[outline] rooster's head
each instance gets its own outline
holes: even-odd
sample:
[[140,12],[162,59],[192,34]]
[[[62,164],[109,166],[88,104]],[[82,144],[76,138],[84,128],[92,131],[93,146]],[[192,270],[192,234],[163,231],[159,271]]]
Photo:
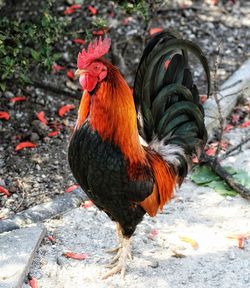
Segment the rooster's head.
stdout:
[[108,52],[112,41],[108,38],[101,39],[101,36],[98,41],[97,38],[94,42],[89,44],[87,51],[84,48],[81,53],[78,54],[77,65],[78,69],[75,73],[76,76],[79,76],[79,80],[80,84],[84,90],[90,92],[96,87],[97,83],[101,81],[107,77],[108,69],[102,61],[99,59]]

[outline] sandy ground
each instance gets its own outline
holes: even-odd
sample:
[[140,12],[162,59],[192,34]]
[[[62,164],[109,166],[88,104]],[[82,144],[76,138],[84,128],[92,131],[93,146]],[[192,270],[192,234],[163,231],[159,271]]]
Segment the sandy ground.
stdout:
[[[129,263],[125,281],[121,281],[120,276],[116,275],[106,280],[101,280],[101,275],[106,272],[105,265],[111,256],[104,250],[116,245],[116,239],[114,225],[103,213],[98,211],[94,206],[87,208],[79,208],[71,211],[59,219],[50,220],[46,224],[48,235],[52,235],[57,241],[53,244],[46,238],[36,256],[30,272],[38,281],[40,288],[121,287],[163,287],[212,288],[216,287],[227,288],[245,288],[250,287],[250,243],[246,241],[244,249],[238,248],[238,241],[227,238],[231,234],[250,233],[250,215],[249,202],[241,197],[224,197],[209,188],[197,186],[187,179],[174,198],[156,218],[145,217],[143,222],[139,225],[134,236],[133,249],[133,261]],[[243,153],[228,158],[225,164],[230,164],[235,167],[249,169],[250,161],[250,144],[244,146]],[[72,250],[76,253],[86,253],[89,257],[82,261],[64,258],[61,253]],[[228,137],[239,141],[242,130],[231,132]],[[182,240],[181,237],[187,237],[197,242],[197,247],[193,248],[191,244]],[[249,129],[243,131],[248,134]]]

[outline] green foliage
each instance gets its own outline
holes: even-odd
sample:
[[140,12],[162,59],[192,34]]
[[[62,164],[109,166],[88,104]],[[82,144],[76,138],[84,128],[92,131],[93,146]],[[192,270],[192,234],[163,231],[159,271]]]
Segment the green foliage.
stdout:
[[100,29],[104,28],[108,26],[108,20],[104,18],[100,17],[95,17],[97,18],[93,19],[91,24],[96,28]]
[[54,46],[58,41],[63,29],[64,25],[62,20],[52,14],[49,3],[45,6],[40,13],[38,10],[38,15],[33,21],[20,19],[11,20],[6,17],[0,19],[0,89],[5,91],[6,82],[14,79],[20,83],[29,82],[30,80],[28,71],[37,66],[46,69],[50,69],[53,62],[57,60],[60,56],[60,54],[54,52]]
[[[217,175],[208,167],[206,166],[196,166],[191,176],[192,181],[196,183],[198,185],[207,186],[213,189],[222,195],[235,196],[237,193],[233,190]],[[229,174],[230,173],[237,182],[244,186],[248,188],[250,188],[250,177],[245,171],[241,170],[235,170],[234,168],[230,167],[225,167],[225,168]]]
[[131,3],[127,2],[121,4],[121,7],[126,13],[131,14],[135,13],[142,17],[145,21],[146,22],[148,22],[150,17],[149,12],[149,5],[148,1],[142,0],[138,0],[140,1],[132,1],[135,3]]

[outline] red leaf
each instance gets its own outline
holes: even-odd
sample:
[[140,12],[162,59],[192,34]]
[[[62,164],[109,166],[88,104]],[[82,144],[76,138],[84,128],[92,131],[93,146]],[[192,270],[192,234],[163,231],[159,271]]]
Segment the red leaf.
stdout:
[[199,163],[199,158],[198,160],[197,156],[193,156],[192,159],[192,163],[197,164]]
[[80,186],[78,184],[74,184],[72,185],[65,190],[66,193],[70,193],[71,192]]
[[237,124],[239,121],[240,115],[238,114],[234,114],[236,113],[232,114],[231,121],[233,124]]
[[11,193],[5,188],[1,186],[0,187],[0,193],[1,193],[9,197],[10,195],[11,197]]
[[102,30],[98,30],[92,31],[92,34],[96,36],[100,36],[105,34],[106,32],[107,34],[108,29],[100,29]]
[[214,6],[218,4],[219,0],[211,0],[211,4]]
[[55,63],[52,65],[52,68],[53,72],[58,72],[66,69],[65,68],[65,67],[62,66]]
[[92,15],[96,15],[97,13],[97,9],[90,5],[89,4],[88,9]]
[[70,8],[75,9],[80,9],[81,7],[81,5],[79,4],[74,4],[70,6]]
[[207,98],[207,95],[200,95],[200,101],[202,104],[206,102]]
[[216,147],[213,147],[206,149],[206,151],[205,151],[208,156],[214,156],[216,153],[216,149],[217,151]]
[[38,286],[36,278],[32,277],[31,277],[28,282],[29,282],[30,287],[33,288],[38,288]]
[[249,120],[245,122],[240,125],[240,127],[245,128],[249,126],[250,126],[250,120]]
[[158,230],[156,229],[152,229],[152,230],[148,236],[149,239],[151,239],[155,238],[158,234]]
[[130,17],[127,17],[122,20],[122,24],[126,26],[127,24],[128,26],[129,22],[134,18]]
[[50,235],[46,238],[53,243],[57,242],[56,241],[56,239],[52,236]]
[[68,112],[73,109],[75,109],[75,106],[72,104],[67,104],[63,106],[59,108],[59,109],[58,113],[60,117],[62,117]]
[[156,28],[151,28],[149,31],[149,35],[151,36],[164,30],[162,29],[164,28],[158,27],[154,27]]
[[37,145],[31,142],[22,142],[18,144],[15,148],[16,151],[23,150],[21,149],[28,148],[35,148]]
[[232,234],[227,236],[227,238],[232,239],[234,239],[238,241],[238,247],[242,249],[244,249],[245,242],[249,237],[250,239],[250,233],[245,233],[247,234]]
[[4,111],[0,111],[0,119],[2,119],[9,120],[10,118],[10,117],[9,113]]
[[22,96],[19,96],[11,98],[8,100],[13,103],[20,101],[26,101],[26,97]]
[[74,259],[79,260],[83,260],[89,257],[87,256],[89,255],[80,253],[79,254],[72,252],[66,252],[62,254],[64,255],[62,256],[66,256],[65,257]]
[[228,132],[234,128],[234,126],[230,124],[227,124],[223,130],[224,132]]
[[58,135],[59,134],[59,130],[56,130],[52,131],[48,133],[48,137],[54,137]]
[[88,208],[92,206],[93,206],[93,202],[91,200],[88,200],[84,201],[84,203],[80,206],[84,208]]
[[36,114],[36,115],[40,122],[41,122],[47,125],[48,123],[47,118],[46,120],[44,111],[41,111]]
[[68,7],[68,8],[64,10],[64,15],[68,15],[73,14],[76,10],[81,8],[81,5],[77,4],[74,4]]
[[67,73],[67,77],[72,80],[76,79],[75,78],[74,73],[72,70],[68,70]]
[[83,45],[87,42],[85,40],[78,38],[76,38],[72,40],[73,42],[81,45]]

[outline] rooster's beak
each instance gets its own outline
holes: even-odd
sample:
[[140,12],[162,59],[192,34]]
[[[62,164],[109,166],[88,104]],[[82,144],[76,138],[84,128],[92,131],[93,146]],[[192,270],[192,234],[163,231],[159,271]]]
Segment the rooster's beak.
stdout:
[[77,76],[77,77],[84,73],[88,72],[87,71],[86,69],[77,69],[75,72],[75,76]]

